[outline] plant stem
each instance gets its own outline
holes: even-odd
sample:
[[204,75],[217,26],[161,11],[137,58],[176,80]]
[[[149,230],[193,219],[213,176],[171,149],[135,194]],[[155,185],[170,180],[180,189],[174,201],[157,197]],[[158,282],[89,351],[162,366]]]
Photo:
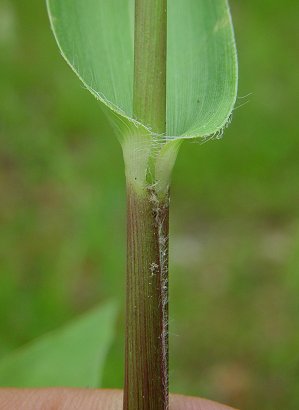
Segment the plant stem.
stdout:
[[166,56],[167,30],[167,0],[135,0],[135,31],[134,54],[134,81],[133,104],[134,115],[137,119],[150,127],[155,133],[164,134],[166,130]]
[[126,334],[126,360],[124,406],[124,410],[165,410],[168,406],[168,383],[167,320],[167,284],[168,262],[168,200],[159,201],[150,190],[143,196],[135,193],[133,188],[128,186],[128,234],[127,289]]
[[[168,338],[167,334],[168,312],[168,233],[169,199],[168,192],[156,194],[155,189],[155,177],[152,166],[155,157],[151,153],[147,164],[148,180],[137,187],[135,180],[140,182],[139,174],[134,177],[134,155],[125,156],[127,183],[127,279],[126,324],[126,347],[124,401],[124,410],[166,410],[168,406]],[[134,87],[134,116],[152,129],[154,133],[164,135],[166,131],[166,66],[167,0],[135,0]]]

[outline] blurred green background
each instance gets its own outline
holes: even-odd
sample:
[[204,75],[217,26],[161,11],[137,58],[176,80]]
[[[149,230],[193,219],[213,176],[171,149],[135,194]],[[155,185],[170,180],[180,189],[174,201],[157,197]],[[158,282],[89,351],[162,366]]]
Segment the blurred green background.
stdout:
[[[235,0],[231,3],[238,46],[240,67],[239,97],[232,124],[222,140],[205,143],[185,143],[180,152],[173,178],[171,211],[170,350],[171,360],[170,373],[171,391],[203,396],[249,410],[299,409],[299,141],[298,110],[299,80],[298,71],[298,28],[299,2],[273,0],[242,2]],[[107,299],[116,298],[123,307],[125,258],[125,184],[120,146],[98,104],[83,87],[61,58],[51,34],[43,1],[0,0],[0,352],[1,356],[30,340],[66,322],[77,314]],[[111,350],[106,368],[105,387],[121,386],[123,369],[123,312],[118,321],[118,337]]]

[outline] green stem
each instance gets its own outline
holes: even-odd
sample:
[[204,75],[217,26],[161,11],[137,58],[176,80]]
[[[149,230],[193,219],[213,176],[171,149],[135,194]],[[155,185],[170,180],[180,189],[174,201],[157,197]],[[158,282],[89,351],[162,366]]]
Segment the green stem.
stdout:
[[140,121],[151,128],[154,133],[165,134],[166,128],[166,55],[167,33],[167,0],[135,0],[135,32],[134,55],[134,89],[133,93],[134,101],[134,116]]

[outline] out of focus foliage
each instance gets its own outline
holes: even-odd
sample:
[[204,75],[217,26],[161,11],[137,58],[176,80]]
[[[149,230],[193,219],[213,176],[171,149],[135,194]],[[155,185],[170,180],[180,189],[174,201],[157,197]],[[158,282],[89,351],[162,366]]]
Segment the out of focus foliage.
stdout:
[[22,348],[14,350],[11,354],[6,354],[0,361],[0,386],[15,387],[90,387],[97,388],[101,386],[106,357],[112,341],[116,306],[110,303],[78,317],[70,323],[55,331],[43,335]]
[[[170,286],[171,380],[172,390],[209,397],[249,410],[281,408],[297,410],[299,406],[298,384],[299,250],[299,130],[296,106],[299,86],[297,71],[297,20],[299,5],[294,0],[237,2],[231,2],[239,53],[240,75],[239,98],[233,121],[223,140],[203,144],[185,143],[179,156],[172,187],[171,276]],[[111,129],[95,100],[84,90],[59,56],[49,28],[44,2],[37,1],[2,0],[0,4],[0,276],[0,356],[62,324],[78,313],[109,297],[123,298],[125,261],[125,199],[123,166],[120,149]],[[122,321],[120,317],[117,340],[109,356],[105,378],[106,387],[122,384]]]

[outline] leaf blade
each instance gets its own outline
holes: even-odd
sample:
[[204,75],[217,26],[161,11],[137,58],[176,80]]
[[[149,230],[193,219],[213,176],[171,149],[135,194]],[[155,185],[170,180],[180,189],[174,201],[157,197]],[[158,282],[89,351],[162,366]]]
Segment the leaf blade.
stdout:
[[127,117],[132,118],[133,88],[133,12],[132,1],[128,0],[123,1],[115,0],[104,1],[90,0],[83,1],[77,0],[47,0],[47,7],[53,33],[62,55],[84,84],[95,97],[116,112]]
[[69,387],[99,387],[101,380],[101,373],[103,369],[105,358],[113,336],[113,329],[116,313],[116,307],[114,303],[109,303],[84,315],[79,319],[64,327],[42,337],[2,359],[0,363],[0,386],[5,387],[56,387],[60,386]]
[[[232,22],[227,0],[173,0],[168,2],[167,98],[167,138],[172,139],[205,137],[221,132],[229,120],[236,100],[238,76],[237,55]],[[62,54],[69,64],[86,86],[98,99],[121,117],[119,121],[125,121],[128,127],[138,124],[138,119],[133,118],[134,30],[134,0],[85,0],[47,0],[48,9],[52,28]],[[146,129],[146,124],[140,124]]]
[[175,0],[169,2],[168,43],[167,101],[168,105],[167,116],[167,133],[171,136],[200,137],[208,136],[217,132],[224,127],[230,116],[236,100],[238,75],[237,64],[237,56],[232,23],[227,0]]

